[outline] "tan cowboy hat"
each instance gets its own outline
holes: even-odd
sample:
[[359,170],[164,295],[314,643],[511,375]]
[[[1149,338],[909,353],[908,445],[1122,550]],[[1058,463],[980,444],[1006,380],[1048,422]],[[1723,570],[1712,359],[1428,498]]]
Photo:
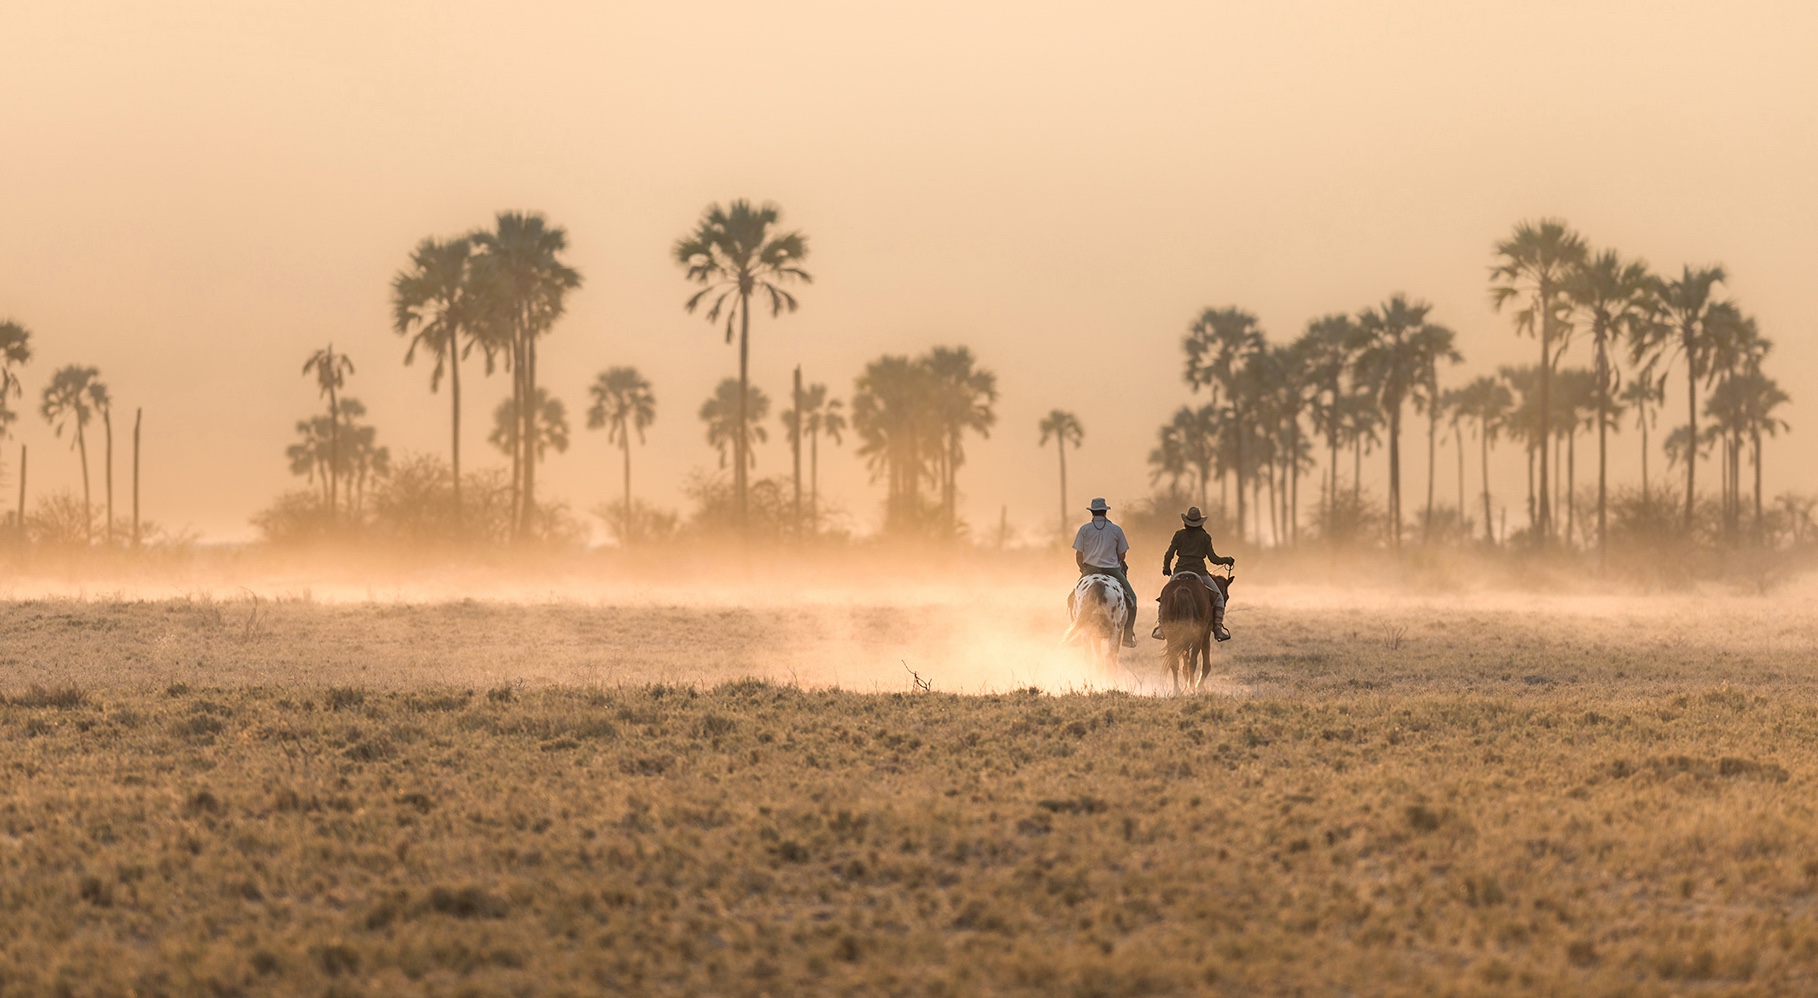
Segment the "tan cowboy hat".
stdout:
[[1093,499],[1088,507],[1089,511],[1096,513],[1108,512],[1109,507],[1103,497]]
[[1181,516],[1183,523],[1189,527],[1196,527],[1204,525],[1205,519],[1198,507],[1194,506],[1189,508],[1187,512]]

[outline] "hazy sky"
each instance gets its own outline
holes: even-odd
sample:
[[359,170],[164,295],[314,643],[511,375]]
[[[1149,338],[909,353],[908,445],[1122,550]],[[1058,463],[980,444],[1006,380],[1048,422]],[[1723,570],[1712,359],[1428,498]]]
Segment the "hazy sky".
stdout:
[[[1431,300],[1468,357],[1457,378],[1538,353],[1486,304],[1491,245],[1523,217],[1563,216],[1592,240],[1666,267],[1722,261],[1738,298],[1778,344],[1771,371],[1793,395],[1795,435],[1769,447],[1768,489],[1818,487],[1803,414],[1818,387],[1818,239],[1818,9],[1804,3],[925,3],[897,6],[843,3],[87,2],[11,2],[0,7],[0,311],[33,329],[37,357],[25,374],[32,493],[80,485],[78,463],[35,412],[49,372],[71,361],[99,365],[121,411],[146,408],[146,515],[214,537],[248,536],[247,517],[293,480],[281,452],[317,400],[299,365],[329,339],[359,364],[351,385],[394,452],[446,448],[447,406],[389,329],[388,282],[418,239],[487,225],[496,209],[540,210],[567,229],[585,285],[542,352],[541,374],[577,421],[573,446],[542,473],[547,491],[582,512],[618,490],[616,454],[579,424],[588,381],[606,365],[634,363],[655,382],[660,418],[633,461],[641,494],[673,506],[688,470],[715,465],[694,411],[737,360],[715,329],[680,308],[690,290],[667,252],[707,203],[738,197],[775,201],[812,242],[800,313],[753,324],[753,381],[781,400],[794,363],[843,397],[868,358],[964,342],[1001,376],[1000,424],[960,475],[968,517],[994,527],[1001,506],[1033,532],[1054,518],[1054,453],[1036,450],[1036,419],[1056,405],[1078,411],[1088,439],[1071,466],[1072,501],[1143,494],[1155,427],[1186,398],[1178,338],[1201,306],[1241,304],[1284,340],[1318,314],[1367,306],[1398,290]],[[823,487],[867,529],[882,498],[848,448],[823,453]],[[483,440],[503,378],[472,391],[465,448],[470,463],[503,461]],[[1513,453],[1493,472],[1514,521],[1522,485]],[[757,473],[787,472],[787,451],[774,431]],[[1634,441],[1622,437],[1617,473],[1631,474]],[[1424,490],[1424,461],[1414,459],[1408,489]]]

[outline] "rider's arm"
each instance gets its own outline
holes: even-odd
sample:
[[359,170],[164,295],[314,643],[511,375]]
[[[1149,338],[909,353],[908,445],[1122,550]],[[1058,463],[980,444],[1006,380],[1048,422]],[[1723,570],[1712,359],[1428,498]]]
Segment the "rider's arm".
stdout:
[[1173,575],[1171,569],[1174,556],[1177,551],[1179,543],[1179,532],[1172,538],[1169,546],[1164,554],[1162,565],[1162,574],[1169,576]]
[[1084,567],[1084,556],[1082,551],[1075,550],[1076,566],[1079,570],[1083,572]]

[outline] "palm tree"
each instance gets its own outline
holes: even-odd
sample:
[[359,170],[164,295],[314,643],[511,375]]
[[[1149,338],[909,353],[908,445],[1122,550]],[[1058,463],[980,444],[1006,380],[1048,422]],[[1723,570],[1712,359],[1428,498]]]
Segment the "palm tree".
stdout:
[[[563,454],[569,445],[569,427],[564,403],[558,398],[551,397],[545,388],[538,387],[532,397],[535,401],[536,415],[528,420],[519,414],[518,399],[508,396],[494,409],[493,429],[487,441],[503,454],[522,454],[527,462],[543,460],[548,449]],[[538,436],[527,443],[519,436],[526,425],[533,428]]]
[[1424,301],[1411,301],[1399,293],[1377,307],[1365,310],[1358,317],[1358,351],[1354,364],[1355,378],[1387,416],[1389,472],[1388,507],[1391,546],[1400,547],[1402,522],[1400,475],[1400,434],[1403,402],[1417,389],[1420,381],[1441,357],[1452,358],[1458,356],[1451,346],[1454,336],[1450,330],[1427,321],[1432,306]]
[[[1754,318],[1745,315],[1732,302],[1720,302],[1712,307],[1707,318],[1709,379],[1715,382],[1715,392],[1725,392],[1724,408],[1728,411],[1728,420],[1720,420],[1725,469],[1724,496],[1725,528],[1733,537],[1740,528],[1741,502],[1741,454],[1749,432],[1746,400],[1755,390],[1732,387],[1733,382],[1760,372],[1761,362],[1772,349],[1773,343],[1761,334]],[[1718,404],[1714,396],[1707,406]]]
[[495,230],[475,232],[470,239],[482,252],[473,262],[498,327],[493,336],[502,341],[514,379],[511,411],[523,424],[510,438],[519,445],[514,452],[514,532],[520,536],[529,533],[535,508],[535,470],[549,436],[537,428],[546,395],[537,387],[537,342],[565,312],[567,294],[581,286],[582,276],[558,258],[567,248],[565,228],[550,225],[539,213],[501,212],[495,216]]
[[601,373],[589,390],[594,402],[588,413],[588,428],[607,429],[608,443],[620,445],[623,453],[623,529],[620,542],[628,546],[631,542],[632,518],[630,436],[634,429],[641,445],[645,440],[645,431],[654,421],[656,403],[650,383],[633,367],[612,367]]
[[1685,429],[1686,483],[1683,518],[1683,529],[1691,530],[1695,514],[1696,453],[1698,437],[1698,384],[1705,375],[1704,364],[1709,348],[1709,320],[1712,307],[1720,303],[1715,298],[1716,288],[1727,280],[1723,267],[1717,266],[1696,269],[1685,265],[1680,278],[1670,281],[1655,279],[1654,293],[1659,305],[1660,321],[1648,324],[1632,341],[1632,351],[1638,361],[1644,360],[1649,368],[1665,367],[1675,351],[1685,360],[1688,410]]
[[1565,442],[1567,470],[1565,485],[1565,502],[1567,517],[1565,536],[1568,545],[1576,535],[1575,444],[1577,431],[1582,427],[1594,426],[1604,418],[1606,411],[1600,406],[1595,371],[1583,368],[1565,368],[1555,372],[1552,390],[1554,409],[1552,416],[1555,431]]
[[1536,539],[1542,541],[1551,538],[1552,516],[1548,500],[1547,442],[1552,432],[1549,421],[1551,376],[1571,326],[1562,312],[1566,282],[1588,252],[1581,237],[1557,219],[1543,219],[1537,222],[1519,222],[1511,238],[1496,243],[1497,262],[1492,268],[1491,301],[1497,312],[1512,302],[1526,302],[1516,314],[1518,331],[1540,339],[1541,357],[1538,367],[1537,403],[1540,423],[1537,429],[1540,468],[1539,503],[1536,515]]
[[345,384],[346,376],[354,373],[354,365],[345,354],[336,354],[331,343],[309,356],[302,368],[303,376],[315,376],[320,395],[327,398],[331,437],[329,471],[329,488],[328,517],[331,525],[335,519],[337,506],[340,438],[337,399],[338,393]]
[[1476,420],[1481,449],[1482,485],[1482,499],[1486,539],[1493,544],[1495,537],[1492,515],[1489,470],[1490,446],[1503,428],[1513,405],[1513,396],[1505,382],[1488,376],[1481,376],[1452,393],[1454,411],[1464,417]]
[[[1462,362],[1462,356],[1453,346],[1455,336],[1451,330],[1435,325],[1427,325],[1414,334],[1414,347],[1421,364],[1411,397],[1417,410],[1425,414],[1429,421],[1428,444],[1427,493],[1424,517],[1424,531],[1430,534],[1433,526],[1436,471],[1436,446],[1439,422],[1445,408],[1438,382],[1438,365],[1441,360],[1454,364]],[[1458,513],[1462,519],[1463,511],[1461,507]]]
[[998,396],[995,373],[978,366],[968,347],[934,347],[923,360],[933,381],[935,414],[942,442],[935,459],[947,532],[951,536],[957,531],[957,468],[964,463],[964,434],[970,430],[987,438],[996,418],[994,407]]
[[749,459],[745,451],[750,435],[743,428],[758,417],[750,409],[748,369],[751,296],[762,291],[768,297],[773,318],[798,307],[797,299],[782,286],[796,280],[811,284],[812,278],[801,265],[807,254],[806,237],[798,231],[772,235],[780,217],[780,209],[769,203],[756,208],[741,198],[724,208],[714,203],[705,210],[694,231],[678,240],[671,251],[677,263],[686,268],[687,279],[702,286],[684,305],[690,314],[707,298],[714,297],[705,317],[712,324],[725,315],[726,342],[731,343],[736,322],[739,347],[737,430],[733,435],[738,451],[734,458],[734,491],[740,528],[746,525]]
[[750,448],[751,441],[762,443],[768,440],[767,432],[761,424],[768,413],[769,399],[761,389],[755,386],[741,386],[736,379],[726,378],[721,381],[713,394],[700,407],[698,416],[707,426],[707,442],[719,452],[720,467],[727,467],[730,449],[734,461],[742,457],[750,466],[755,466],[755,457]]
[[95,414],[110,405],[107,389],[98,379],[98,368],[69,365],[55,372],[43,392],[40,409],[41,414],[52,426],[56,435],[61,437],[66,429],[73,428],[73,444],[79,455],[83,479],[83,506],[85,541],[92,543],[92,521],[89,467],[86,452],[86,427]]
[[848,428],[841,401],[836,398],[829,398],[827,386],[821,382],[804,387],[799,394],[799,413],[794,409],[783,412],[782,417],[785,427],[795,429],[808,439],[810,458],[809,493],[807,521],[818,531],[818,440],[824,432],[836,445],[842,442],[842,434]]
[[1656,378],[1650,370],[1643,369],[1625,385],[1617,400],[1618,406],[1636,413],[1636,424],[1640,433],[1641,453],[1642,502],[1644,507],[1651,505],[1650,490],[1648,433],[1655,420],[1658,407],[1664,402],[1664,375]]
[[478,344],[484,348],[489,374],[494,351],[483,339],[483,293],[472,267],[473,239],[465,237],[448,240],[424,238],[411,254],[411,267],[396,274],[392,281],[392,299],[395,333],[410,337],[404,364],[411,364],[419,347],[434,356],[430,391],[437,391],[445,371],[451,387],[451,458],[455,525],[458,531],[462,515],[461,472],[461,394],[460,363]]
[[873,481],[883,478],[886,483],[886,527],[896,530],[917,529],[928,519],[920,495],[921,480],[934,468],[943,443],[940,427],[933,418],[934,380],[926,364],[900,355],[887,355],[870,362],[855,382],[851,406],[852,427],[862,442],[858,453],[865,458]]
[[18,417],[10,407],[9,400],[20,398],[22,394],[22,384],[16,371],[31,360],[30,333],[23,325],[9,319],[0,321],[0,438],[4,438]]
[[1182,343],[1186,358],[1184,377],[1195,393],[1202,388],[1209,388],[1212,406],[1219,407],[1221,389],[1226,398],[1231,431],[1235,449],[1230,466],[1236,480],[1238,532],[1241,541],[1246,520],[1244,488],[1245,459],[1244,440],[1252,415],[1238,397],[1243,384],[1241,375],[1253,356],[1264,349],[1265,337],[1255,316],[1236,307],[1206,308],[1191,325]]
[[1338,455],[1344,430],[1341,403],[1344,393],[1344,379],[1351,366],[1352,350],[1356,337],[1355,323],[1348,315],[1334,314],[1310,321],[1306,330],[1297,342],[1302,353],[1305,381],[1316,397],[1312,413],[1315,430],[1325,435],[1330,459],[1327,490],[1322,496],[1322,517],[1329,517],[1337,498],[1338,480]]
[[[9,400],[22,397],[22,386],[17,373],[18,368],[29,362],[31,355],[29,330],[17,321],[0,319],[0,441],[6,438],[18,416],[10,407]],[[25,491],[25,448],[22,444],[17,522],[20,543],[23,544],[25,533],[24,503]]]
[[1059,456],[1060,508],[1059,530],[1064,537],[1068,524],[1068,509],[1066,501],[1066,472],[1065,451],[1070,443],[1076,450],[1083,440],[1083,429],[1077,417],[1069,411],[1055,409],[1037,423],[1040,436],[1037,446],[1045,446],[1050,439],[1055,440]]
[[1630,339],[1645,328],[1654,309],[1655,281],[1642,260],[1624,261],[1611,249],[1583,259],[1568,276],[1563,290],[1589,321],[1595,355],[1593,370],[1598,434],[1597,546],[1600,560],[1606,551],[1607,523],[1607,432],[1620,406],[1615,396],[1618,378],[1609,353],[1615,337]]

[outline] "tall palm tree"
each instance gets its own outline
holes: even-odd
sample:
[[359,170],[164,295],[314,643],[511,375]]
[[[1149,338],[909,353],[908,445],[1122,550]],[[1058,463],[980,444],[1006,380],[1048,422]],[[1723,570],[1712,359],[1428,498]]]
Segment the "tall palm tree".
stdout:
[[1507,384],[1493,377],[1481,376],[1452,393],[1456,412],[1476,421],[1481,449],[1482,487],[1482,500],[1486,540],[1493,544],[1495,537],[1492,515],[1489,470],[1490,447],[1503,428],[1513,405],[1513,396]]
[[873,480],[886,480],[886,527],[897,530],[918,529],[926,525],[927,513],[922,504],[920,485],[924,477],[931,478],[944,440],[934,417],[935,382],[926,364],[900,355],[887,355],[870,362],[855,382],[851,405],[851,424],[861,441],[859,454],[865,458]]
[[1457,356],[1451,346],[1454,336],[1450,330],[1428,321],[1432,306],[1424,301],[1412,301],[1398,293],[1377,307],[1367,309],[1358,316],[1358,349],[1354,363],[1355,378],[1387,417],[1389,475],[1388,502],[1391,546],[1400,547],[1402,526],[1400,436],[1403,405],[1426,372],[1442,356]]
[[1338,455],[1344,431],[1341,401],[1345,393],[1344,379],[1351,366],[1352,349],[1356,339],[1356,324],[1348,315],[1334,314],[1312,320],[1298,341],[1304,360],[1304,379],[1315,395],[1312,413],[1315,430],[1325,436],[1329,452],[1328,490],[1322,495],[1322,517],[1330,517],[1332,505],[1336,503],[1338,484]]
[[978,365],[968,347],[934,347],[923,360],[933,381],[935,414],[941,438],[941,445],[935,459],[947,534],[952,535],[957,531],[957,468],[965,463],[964,434],[975,432],[987,438],[996,418],[994,408],[998,395],[995,373]]
[[1417,410],[1428,417],[1428,445],[1427,492],[1424,516],[1425,532],[1431,533],[1434,514],[1438,425],[1445,410],[1439,385],[1438,370],[1440,361],[1456,364],[1462,361],[1462,355],[1454,348],[1455,335],[1450,329],[1436,325],[1427,325],[1416,332],[1414,346],[1421,364],[1411,396]]
[[451,458],[455,526],[459,529],[462,515],[461,434],[461,361],[478,345],[484,348],[489,373],[492,366],[493,350],[483,340],[483,293],[472,267],[473,239],[465,237],[446,240],[425,237],[412,252],[410,267],[397,273],[392,280],[393,327],[397,335],[410,337],[404,364],[411,364],[419,347],[435,358],[431,376],[431,392],[436,392],[446,371],[451,389]]
[[[545,388],[539,386],[532,397],[538,413],[531,420],[520,416],[517,398],[506,396],[494,410],[493,428],[487,440],[503,454],[522,453],[527,461],[541,461],[549,449],[562,454],[568,449],[570,428],[566,418],[566,406],[560,399],[551,396]],[[528,424],[538,435],[527,442],[519,436]]]
[[1511,237],[1495,244],[1496,261],[1491,270],[1491,301],[1497,312],[1514,302],[1520,306],[1516,314],[1518,332],[1538,338],[1541,347],[1536,400],[1540,421],[1537,431],[1540,470],[1539,503],[1536,518],[1536,539],[1546,541],[1552,535],[1552,514],[1548,499],[1547,442],[1552,433],[1549,419],[1551,376],[1571,328],[1564,311],[1566,282],[1588,252],[1582,238],[1557,219],[1542,219],[1537,222],[1520,222]]
[[797,429],[808,441],[810,458],[809,491],[807,522],[818,532],[818,442],[822,434],[829,436],[836,445],[842,442],[842,436],[847,428],[842,402],[836,398],[829,398],[827,386],[821,382],[805,386],[800,392],[799,413],[794,409],[783,412],[782,416],[785,427]]
[[1595,371],[1583,368],[1562,368],[1554,373],[1552,389],[1553,412],[1550,420],[1557,435],[1564,442],[1567,470],[1564,483],[1565,491],[1566,522],[1565,537],[1568,545],[1577,534],[1575,478],[1575,442],[1578,429],[1595,426],[1607,413],[1599,404]]
[[1070,411],[1055,409],[1037,423],[1040,436],[1037,446],[1045,446],[1051,438],[1056,442],[1059,457],[1060,509],[1059,531],[1064,537],[1068,524],[1068,518],[1065,452],[1070,443],[1076,450],[1083,440],[1083,428],[1076,416]]
[[1687,390],[1686,455],[1686,490],[1684,499],[1683,526],[1689,532],[1694,522],[1698,429],[1698,391],[1700,380],[1706,377],[1705,362],[1709,349],[1709,320],[1711,309],[1719,303],[1715,291],[1728,279],[1721,265],[1695,269],[1687,265],[1676,280],[1656,279],[1654,290],[1659,306],[1659,322],[1651,323],[1632,340],[1632,351],[1638,361],[1645,361],[1650,368],[1665,368],[1675,352],[1685,361]]
[[671,251],[677,263],[685,268],[688,280],[702,286],[684,305],[690,314],[706,299],[713,298],[705,316],[713,324],[724,314],[726,342],[731,344],[735,325],[739,333],[738,431],[733,434],[739,452],[734,457],[734,492],[740,528],[746,524],[749,461],[745,452],[750,434],[741,429],[757,418],[750,410],[748,368],[751,297],[761,292],[768,297],[772,317],[798,309],[797,299],[783,286],[796,280],[811,284],[812,276],[801,267],[808,251],[806,236],[800,232],[772,233],[780,218],[780,208],[768,203],[755,208],[746,200],[738,198],[725,207],[713,203],[703,213],[694,231],[678,240]]
[[1623,261],[1614,250],[1606,250],[1581,260],[1568,275],[1564,289],[1569,299],[1588,321],[1595,355],[1593,369],[1598,437],[1598,483],[1596,541],[1600,559],[1605,555],[1607,532],[1607,432],[1620,406],[1616,394],[1619,377],[1609,352],[1617,338],[1630,339],[1645,328],[1655,309],[1654,292],[1656,284],[1645,263],[1639,260]]
[[742,386],[735,379],[725,378],[717,385],[714,394],[702,403],[698,415],[707,428],[706,435],[708,443],[718,451],[721,468],[726,467],[729,459],[736,461],[741,457],[751,466],[755,466],[755,456],[751,449],[751,442],[766,443],[768,436],[762,422],[768,414],[770,402],[766,394],[757,386]]
[[654,421],[656,401],[650,383],[634,367],[618,366],[601,372],[589,390],[594,402],[588,412],[588,428],[607,429],[608,443],[620,445],[623,455],[623,518],[621,542],[628,546],[631,542],[632,517],[630,435],[635,430],[640,444],[645,442],[645,431]]
[[1709,380],[1715,385],[1714,392],[1723,392],[1726,397],[1722,404],[1729,412],[1729,419],[1720,422],[1719,432],[1723,445],[1725,528],[1733,536],[1740,530],[1741,500],[1741,455],[1749,432],[1745,400],[1753,391],[1731,386],[1732,382],[1760,372],[1762,360],[1772,349],[1772,342],[1761,334],[1754,318],[1746,315],[1732,302],[1720,302],[1712,307],[1707,318]]
[[321,396],[327,398],[331,437],[328,515],[329,523],[333,523],[337,515],[340,436],[337,399],[339,391],[344,387],[346,377],[354,372],[354,365],[345,354],[336,354],[331,342],[324,348],[313,352],[302,367],[303,376],[314,376]]
[[1617,406],[1635,412],[1640,442],[1642,501],[1644,507],[1651,505],[1650,486],[1648,433],[1655,421],[1659,405],[1664,404],[1664,375],[1656,377],[1650,370],[1644,368],[1625,384],[1617,400]]
[[30,331],[18,322],[9,319],[0,321],[0,439],[4,438],[17,418],[10,406],[10,400],[21,398],[22,386],[17,370],[31,360]]
[[61,437],[66,429],[73,429],[73,446],[78,452],[82,468],[83,486],[83,506],[85,541],[92,543],[92,522],[90,478],[86,450],[86,426],[95,415],[110,404],[107,388],[99,381],[98,368],[68,365],[55,372],[42,395],[40,413],[52,426],[56,435]]
[[473,262],[498,329],[493,335],[504,341],[508,366],[513,370],[513,413],[523,424],[510,438],[519,445],[513,453],[515,470],[515,532],[519,537],[530,532],[536,507],[535,478],[546,435],[537,429],[545,396],[537,387],[537,343],[564,313],[568,293],[582,286],[582,275],[559,258],[567,248],[566,231],[537,213],[501,212],[495,216],[495,229],[473,233],[470,240],[482,251]]
[[1225,397],[1235,450],[1229,466],[1236,480],[1238,532],[1241,541],[1246,520],[1244,479],[1246,467],[1244,439],[1253,416],[1239,398],[1243,384],[1242,373],[1255,355],[1264,349],[1265,336],[1255,316],[1237,307],[1205,308],[1191,325],[1182,342],[1186,358],[1183,377],[1195,392],[1202,388],[1209,388],[1212,406],[1219,407],[1221,391]]

